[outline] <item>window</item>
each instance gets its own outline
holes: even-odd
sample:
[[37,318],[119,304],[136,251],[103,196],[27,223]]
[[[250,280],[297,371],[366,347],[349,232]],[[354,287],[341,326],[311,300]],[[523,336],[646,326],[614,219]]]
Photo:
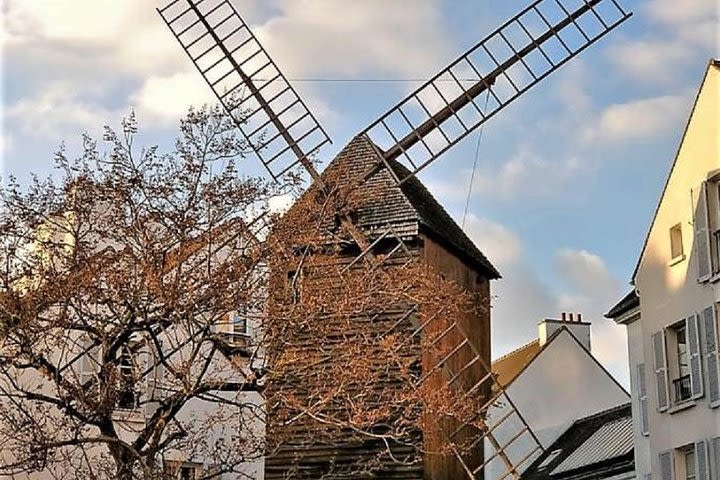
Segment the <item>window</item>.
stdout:
[[244,308],[230,313],[230,326],[233,334],[238,335],[248,335],[249,332],[248,327],[247,317],[247,313]]
[[670,229],[671,260],[672,261],[676,261],[682,259],[684,254],[682,234],[682,228],[680,222]]
[[98,346],[92,340],[87,340],[82,343],[82,350],[84,353],[80,356],[79,361],[78,379],[80,383],[85,391],[92,386],[97,388],[97,374],[99,370],[99,357],[100,351]]
[[654,351],[656,382],[658,397],[658,411],[665,411],[668,407],[686,403],[692,400],[703,396],[703,367],[700,352],[700,343],[699,316],[694,314],[652,335],[652,346]]
[[683,477],[687,480],[696,480],[695,463],[695,450],[691,449],[684,453],[685,477]]
[[137,407],[136,380],[136,374],[134,353],[129,345],[125,345],[120,349],[118,365],[119,379],[117,405],[118,409],[133,409]]
[[178,480],[193,480],[201,478],[203,475],[203,468],[202,464],[191,462],[183,462],[175,460],[166,460],[164,463],[164,467],[165,473],[171,475]]
[[247,311],[244,307],[240,307],[236,310],[232,311],[223,316],[216,326],[216,331],[224,336],[227,343],[232,347],[248,347],[250,332],[247,315]]
[[692,395],[689,359],[688,334],[687,320],[684,320],[672,326],[668,330],[668,337],[673,350],[668,353],[671,360],[670,365],[670,370],[673,388],[672,391],[673,395],[672,400],[674,404],[679,404],[691,399]]

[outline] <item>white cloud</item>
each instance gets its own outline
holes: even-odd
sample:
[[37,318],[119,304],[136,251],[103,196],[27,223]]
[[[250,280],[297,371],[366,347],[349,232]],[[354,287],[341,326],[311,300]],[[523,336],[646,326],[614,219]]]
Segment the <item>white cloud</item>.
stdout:
[[556,82],[555,87],[557,95],[568,111],[574,114],[585,114],[592,106],[592,98],[586,89],[589,81],[586,65],[580,57],[565,67]]
[[103,0],[73,0],[71,8],[68,3],[54,0],[8,0],[5,22],[8,47],[18,51],[42,45],[47,57],[51,57],[58,51],[63,51],[96,68],[101,65],[125,72],[149,72],[173,70],[187,61],[150,2]]
[[671,95],[630,101],[625,103],[611,105],[600,113],[598,124],[585,131],[585,140],[596,140],[625,141],[630,140],[647,140],[677,128],[686,113],[688,100],[685,96]]
[[609,292],[613,295],[619,290],[619,284],[611,275],[600,257],[585,250],[580,250],[562,249],[556,255],[557,269],[562,278],[576,289],[584,294],[595,294],[600,293],[605,294]]
[[[502,355],[537,337],[537,323],[544,318],[557,318],[561,311],[582,313],[585,321],[591,321],[593,354],[622,384],[628,385],[627,344],[625,337],[625,329],[604,318],[604,314],[623,293],[621,282],[610,273],[601,257],[585,250],[562,249],[556,252],[554,270],[540,277],[524,254],[524,248],[517,235],[506,227],[486,219],[470,216],[467,232],[492,262],[496,263],[504,277],[493,283],[492,318],[493,358]],[[551,288],[549,283],[558,279],[559,287]]]
[[651,0],[644,3],[641,7],[644,17],[650,20],[657,28],[645,29],[650,32],[645,36],[617,44],[608,50],[611,61],[626,73],[644,83],[655,84],[676,84],[683,79],[677,70],[687,65],[700,49],[716,55],[720,50],[719,16],[720,6],[716,0]]
[[493,264],[501,270],[505,267],[516,263],[520,258],[522,254],[521,242],[515,233],[511,232],[508,228],[500,224],[485,218],[480,218],[470,213],[466,219],[465,230],[467,234],[484,254],[490,259]]
[[[500,196],[504,198],[545,196],[556,194],[560,188],[572,181],[588,167],[574,157],[551,161],[535,152],[522,148],[497,170],[484,169],[478,172],[475,178],[474,191],[480,194]],[[546,175],[551,171],[553,175]]]
[[607,50],[613,62],[624,72],[644,83],[674,83],[678,80],[676,73],[671,66],[677,65],[692,56],[692,48],[684,42],[677,39],[663,37],[628,41],[612,46]]
[[120,112],[105,108],[101,105],[81,100],[74,95],[72,87],[67,85],[58,83],[53,85],[31,97],[21,99],[15,103],[7,106],[3,114],[8,122],[20,132],[31,137],[49,139],[55,141],[67,135],[75,136],[83,132],[101,132],[103,127],[116,121],[126,112]]
[[185,114],[190,106],[198,107],[206,103],[210,104],[216,101],[210,89],[198,73],[194,72],[178,73],[168,76],[152,76],[146,79],[139,91],[134,94],[131,99],[141,119],[174,124]]
[[7,132],[3,132],[0,136],[0,154],[6,154],[13,148],[14,142],[13,136],[12,136]]
[[592,351],[595,356],[621,383],[628,384],[628,372],[627,345],[625,327],[617,325],[610,320],[604,318],[604,313],[623,295],[622,283],[610,273],[601,257],[585,250],[562,249],[556,253],[555,260],[556,274],[562,279],[567,288],[558,298],[559,311],[566,311],[583,313],[584,320],[592,322]]
[[270,198],[269,203],[269,208],[270,212],[275,213],[283,214],[291,207],[295,200],[292,194],[288,193]]
[[685,0],[681,1],[673,0],[652,0],[645,5],[645,9],[655,20],[671,25],[683,25],[701,22],[709,18],[717,17],[719,6],[716,0]]
[[390,2],[383,0],[347,1],[327,0],[278,0],[281,13],[256,29],[257,35],[290,77],[318,74],[356,75],[370,73],[399,73],[421,75],[444,64],[447,47],[441,21],[439,0],[428,0],[421,2]]

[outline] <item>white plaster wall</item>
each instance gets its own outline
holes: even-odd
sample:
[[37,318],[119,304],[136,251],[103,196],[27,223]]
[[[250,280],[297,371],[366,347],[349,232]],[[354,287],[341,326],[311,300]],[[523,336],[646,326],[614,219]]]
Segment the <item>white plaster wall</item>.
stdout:
[[[238,418],[238,422],[227,424],[214,424],[203,437],[205,444],[212,446],[219,442],[236,442],[240,415],[245,413],[247,420],[245,424],[247,428],[245,437],[263,439],[265,428],[262,415],[264,400],[260,394],[251,392],[230,393],[226,392],[211,392],[212,394],[250,406],[242,409],[238,406],[222,405],[196,398],[190,400],[178,413],[176,417],[181,423],[188,425],[209,425],[208,419],[217,416],[219,408],[227,409],[223,415],[226,418]],[[131,441],[145,425],[145,410],[141,408],[136,411],[119,411],[115,414],[117,431],[122,440]],[[253,478],[259,480],[264,478],[264,459],[260,457],[244,465],[239,469],[245,474],[224,474],[217,478],[221,480],[229,480]],[[237,375],[237,367],[216,353],[217,359],[210,368],[208,375],[215,379],[226,377],[230,379]],[[41,391],[50,395],[55,395],[54,389],[34,371],[27,370],[20,379],[23,385],[28,386],[37,385]],[[54,475],[49,471],[36,472],[30,475],[20,474],[12,478],[19,480],[54,480],[64,475],[56,471]],[[178,451],[169,451],[166,459],[179,459],[201,463],[208,467],[212,464],[211,458],[189,457]],[[71,347],[63,354],[68,358],[74,357],[80,350],[81,342],[77,342],[75,347]],[[12,452],[0,450],[0,463],[12,458]],[[89,453],[106,451],[105,447],[95,447],[86,449]],[[0,386],[12,392],[12,387],[8,385],[0,377]],[[79,367],[77,362],[73,364],[74,372]],[[233,447],[237,449],[237,443],[232,443]]]
[[[568,331],[562,330],[525,370],[507,389],[507,393],[539,439],[544,448],[550,446],[575,420],[629,402],[629,395],[591,356]],[[533,444],[530,436],[522,435],[509,452],[513,462],[519,462],[531,449]],[[500,442],[510,440],[521,428],[520,421],[508,420],[494,431]],[[486,470],[486,480],[501,478],[505,471],[500,461],[496,459],[491,462]],[[506,411],[506,404],[491,408],[490,418],[500,418]],[[486,459],[495,452],[486,442]],[[528,461],[522,466],[527,467],[532,461]]]
[[[639,392],[637,370],[637,365],[645,363],[643,350],[641,322],[637,320],[626,325],[627,329],[627,333],[629,356],[632,409],[633,422],[634,442],[635,471],[638,478],[644,478],[645,474],[651,473],[651,465],[649,437],[642,434],[641,418],[639,407]],[[646,377],[653,365],[646,364]],[[648,384],[646,379],[646,386],[650,387],[653,385]]]
[[[700,439],[720,436],[720,411],[708,408],[707,398],[700,399],[695,406],[672,414],[657,412],[657,394],[652,355],[651,334],[720,300],[718,283],[698,284],[696,256],[693,247],[694,239],[692,223],[700,186],[709,172],[720,167],[720,69],[711,66],[705,79],[668,183],[648,238],[635,280],[641,301],[642,344],[647,367],[650,427],[650,455],[654,472],[658,472],[658,453],[685,445]],[[670,227],[681,222],[686,259],[670,266]]]

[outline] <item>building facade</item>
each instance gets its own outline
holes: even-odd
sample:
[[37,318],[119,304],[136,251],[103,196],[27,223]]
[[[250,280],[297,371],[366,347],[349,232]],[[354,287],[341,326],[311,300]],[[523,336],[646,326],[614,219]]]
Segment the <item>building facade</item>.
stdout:
[[[591,354],[591,323],[581,321],[581,317],[562,314],[561,319],[545,319],[538,324],[538,339],[496,360],[492,367],[494,373],[541,444],[546,451],[577,419],[626,404],[630,398],[628,394]],[[514,440],[508,451],[512,461],[519,465],[519,473],[524,473],[543,452],[539,451],[529,457],[534,445],[527,436]],[[517,420],[506,420],[497,429],[499,438],[512,439],[521,426],[513,423]],[[502,466],[499,460],[493,460],[487,467],[485,479],[498,479],[503,477]],[[490,416],[496,418],[504,418],[508,405],[498,404],[491,409]],[[490,449],[486,447],[486,453],[490,454]]]
[[637,301],[628,296],[609,312],[608,316],[627,326],[632,378],[633,413],[638,451],[637,463],[639,475],[666,480],[719,478],[720,472],[720,384],[718,362],[718,336],[717,311],[720,298],[720,150],[720,62],[712,60],[708,65],[676,156],[658,205],[633,277]]

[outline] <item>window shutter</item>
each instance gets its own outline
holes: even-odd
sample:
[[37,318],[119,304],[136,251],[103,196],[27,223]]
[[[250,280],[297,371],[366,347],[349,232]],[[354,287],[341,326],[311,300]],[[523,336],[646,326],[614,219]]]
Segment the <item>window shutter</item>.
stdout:
[[708,279],[711,274],[711,262],[708,212],[707,203],[707,183],[704,181],[701,187],[694,218],[695,240],[694,250],[698,263],[698,281],[703,281]]
[[720,480],[720,437],[715,437],[710,442],[710,468],[711,478],[714,480]]
[[663,411],[667,410],[669,403],[668,378],[667,369],[667,362],[665,346],[665,332],[662,330],[652,335],[652,342],[654,354],[654,361],[656,382],[658,403],[658,411]]
[[98,345],[94,345],[94,341],[88,340],[83,343],[82,348],[84,353],[79,359],[79,378],[80,384],[85,384],[93,379],[99,370],[99,366],[98,359],[100,350]]
[[673,480],[673,464],[672,453],[673,452],[669,451],[659,453],[659,458],[660,474],[661,480]]
[[646,388],[645,365],[643,364],[638,364],[636,368],[637,370],[637,375],[638,393],[639,403],[640,419],[641,433],[645,435],[649,434],[649,424],[647,404],[647,392]]
[[153,364],[145,383],[146,393],[145,414],[149,417],[153,415],[159,406],[159,401],[163,399],[164,393],[162,388],[164,379],[165,371],[164,366],[158,357],[148,355],[148,357]]
[[711,407],[716,407],[720,402],[720,369],[718,363],[718,355],[717,332],[716,314],[714,306],[709,306],[703,310],[702,314],[704,330],[704,350],[706,362],[708,393],[709,399],[711,403]]
[[708,450],[706,441],[703,440],[695,443],[695,480],[710,480],[708,460]]
[[696,399],[702,397],[704,392],[703,386],[702,359],[700,351],[700,339],[699,318],[696,314],[687,318],[688,345],[691,376],[691,386],[692,398]]

